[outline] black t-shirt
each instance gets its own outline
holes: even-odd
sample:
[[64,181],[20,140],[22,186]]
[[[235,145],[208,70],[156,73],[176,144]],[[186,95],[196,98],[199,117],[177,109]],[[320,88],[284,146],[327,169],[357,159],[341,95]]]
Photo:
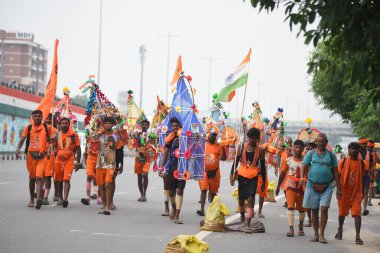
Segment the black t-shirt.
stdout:
[[165,143],[165,148],[168,148],[169,150],[167,163],[168,165],[169,171],[171,171],[171,172],[178,169],[178,160],[179,160],[175,155],[175,150],[179,149],[179,138],[177,137],[175,137],[172,141],[166,144]]

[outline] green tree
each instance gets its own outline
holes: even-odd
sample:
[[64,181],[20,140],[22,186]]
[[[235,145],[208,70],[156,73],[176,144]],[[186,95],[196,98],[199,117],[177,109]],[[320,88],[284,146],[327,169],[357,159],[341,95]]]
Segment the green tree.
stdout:
[[[373,129],[367,132],[363,124],[368,120],[378,121],[379,110],[377,105],[380,99],[380,1],[376,0],[251,0],[251,5],[262,10],[272,11],[280,6],[285,7],[286,20],[289,24],[291,29],[298,27],[298,36],[303,35],[306,44],[313,43],[316,48],[309,62],[309,73],[313,76],[312,89],[319,102],[326,108],[331,110],[353,125],[356,132],[360,134],[364,131],[368,133],[373,133]],[[362,115],[367,115],[366,120],[356,121]],[[377,127],[369,122],[366,122],[372,127]],[[357,98],[351,99],[352,95]],[[379,138],[380,134],[375,135]]]

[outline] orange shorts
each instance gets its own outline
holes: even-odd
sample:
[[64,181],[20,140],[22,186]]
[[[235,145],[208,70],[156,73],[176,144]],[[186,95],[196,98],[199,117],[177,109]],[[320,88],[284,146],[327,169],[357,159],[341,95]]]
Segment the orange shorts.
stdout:
[[258,181],[256,194],[257,194],[261,197],[267,198],[265,197],[267,197],[268,189],[268,177],[266,177],[266,186],[264,192],[261,192],[261,188],[263,183],[262,177],[260,176],[258,176]]
[[53,155],[49,158],[51,159],[47,159],[47,163],[45,167],[44,176],[47,177],[52,177],[54,176],[55,168],[54,170],[55,166],[55,156]]
[[86,164],[86,175],[95,178],[96,176],[96,170],[97,156],[91,155],[87,155]]
[[150,164],[149,162],[141,163],[139,162],[138,157],[135,157],[135,165],[134,163],[135,174],[139,174],[148,173],[150,169]]
[[361,201],[353,201],[350,197],[346,197],[342,196],[338,201],[339,212],[339,216],[347,216],[349,215],[349,211],[351,210],[351,214],[353,217],[356,216],[360,216],[361,214]]
[[297,210],[301,212],[305,212],[307,210],[302,206],[303,204],[304,192],[296,192],[292,190],[287,190],[286,193],[286,197],[287,205],[288,209],[292,209]]
[[210,193],[214,193],[214,194],[218,193],[218,189],[219,191],[221,177],[220,173],[220,169],[218,169],[214,178],[201,179],[199,180],[198,181],[200,188],[201,191],[205,190],[209,190]]
[[55,163],[55,171],[54,180],[58,182],[66,181],[70,181],[74,167],[74,163],[69,163],[63,164],[59,163]]
[[113,176],[115,172],[115,169],[96,169],[96,182],[98,186],[101,186],[107,183],[112,183],[113,181]]
[[47,164],[47,160],[46,156],[41,160],[33,160],[31,155],[28,152],[27,159],[27,167],[29,174],[29,178],[31,179],[35,179],[36,177],[43,178],[44,178],[45,170],[45,168]]

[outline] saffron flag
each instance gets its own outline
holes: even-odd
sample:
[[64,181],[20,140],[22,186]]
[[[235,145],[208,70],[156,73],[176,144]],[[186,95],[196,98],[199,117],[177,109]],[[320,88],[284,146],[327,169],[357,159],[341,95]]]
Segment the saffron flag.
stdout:
[[177,63],[175,71],[171,82],[170,85],[176,84],[180,77],[182,72],[182,64],[181,55],[180,55],[177,60]]
[[57,86],[58,65],[58,61],[57,50],[59,42],[58,38],[55,41],[54,52],[54,56],[52,69],[48,84],[47,85],[45,89],[45,95],[40,103],[36,109],[37,110],[41,110],[43,114],[43,119],[45,119],[48,115],[50,111],[53,106],[54,99],[56,94]]
[[251,48],[248,53],[244,59],[238,67],[226,78],[225,83],[226,86],[220,91],[217,98],[215,99],[214,104],[216,104],[220,102],[231,102],[234,97],[236,93],[236,89],[240,88],[241,87],[245,84],[247,83],[248,77],[249,65],[251,53]]

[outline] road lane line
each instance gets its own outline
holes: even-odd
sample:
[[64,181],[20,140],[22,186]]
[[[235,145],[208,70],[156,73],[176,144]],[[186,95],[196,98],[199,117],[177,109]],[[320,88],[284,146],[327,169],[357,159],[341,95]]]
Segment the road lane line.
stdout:
[[109,236],[122,237],[126,235],[116,234],[102,233],[90,233],[93,235],[100,235]]
[[127,194],[127,192],[118,192],[113,195]]
[[5,184],[10,184],[14,182],[0,182],[0,185]]
[[[198,233],[197,232],[196,236],[199,240],[203,240],[206,236],[210,235],[213,231],[202,231]],[[231,223],[237,219],[240,218],[240,213],[238,213],[234,215],[229,217],[225,220],[225,224],[227,224]],[[285,195],[282,195],[275,197],[276,201],[280,199],[285,197]],[[254,210],[257,211],[259,206],[257,203],[254,207]],[[264,202],[263,206],[265,206],[272,203],[273,202]]]

